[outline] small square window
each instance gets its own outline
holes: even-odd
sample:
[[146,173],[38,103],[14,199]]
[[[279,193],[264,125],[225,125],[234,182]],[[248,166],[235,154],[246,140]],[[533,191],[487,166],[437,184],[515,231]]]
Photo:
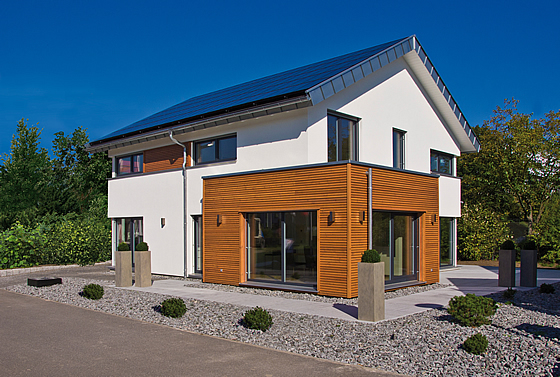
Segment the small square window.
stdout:
[[202,164],[221,161],[236,160],[237,140],[236,135],[225,137],[202,141],[195,143],[195,159],[196,164]]
[[430,168],[432,172],[448,175],[452,175],[454,174],[453,170],[453,166],[454,156],[444,153],[432,150],[430,154]]
[[143,172],[143,152],[142,154],[138,154],[120,157],[116,159],[117,176]]

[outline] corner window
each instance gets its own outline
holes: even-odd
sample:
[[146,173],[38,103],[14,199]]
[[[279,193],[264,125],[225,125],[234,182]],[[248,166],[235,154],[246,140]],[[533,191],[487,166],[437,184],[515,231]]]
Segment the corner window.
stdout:
[[236,160],[237,140],[236,135],[231,136],[196,142],[195,145],[195,164],[202,164],[221,161]]
[[328,114],[328,162],[350,160],[358,160],[358,119],[353,117],[336,114]]
[[453,175],[453,164],[454,156],[440,152],[434,151],[432,150],[430,154],[430,168],[432,172],[440,173],[447,175]]
[[405,169],[405,131],[398,130],[393,128],[393,167],[400,169]]
[[116,158],[116,162],[117,176],[143,172],[143,154],[137,154],[133,155],[119,157]]

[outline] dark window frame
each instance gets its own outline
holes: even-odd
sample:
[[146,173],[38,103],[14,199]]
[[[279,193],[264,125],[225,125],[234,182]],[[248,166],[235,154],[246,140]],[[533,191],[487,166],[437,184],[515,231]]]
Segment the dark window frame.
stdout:
[[[117,176],[121,176],[141,174],[143,173],[144,158],[144,154],[142,151],[141,153],[137,153],[119,156],[115,157],[115,170]],[[119,166],[120,166],[119,162],[125,158],[130,158],[130,172],[121,172]],[[134,157],[141,157],[139,165],[139,171],[134,171]]]
[[[361,119],[351,115],[341,113],[330,110],[327,113],[327,162],[345,161],[347,160],[354,161],[359,161],[359,124]],[[338,137],[340,133],[338,126],[340,118],[354,123],[350,127],[350,135],[351,141],[349,155],[349,159],[344,158],[342,155],[342,144],[339,143]],[[330,122],[330,117],[336,118],[335,137],[336,159],[331,157],[330,148],[331,138],[329,126]]]
[[[393,128],[392,139],[393,167],[399,169],[405,169],[405,158],[406,154],[405,152],[406,142],[406,131],[397,128]],[[399,150],[396,150],[398,145]],[[398,137],[398,139],[395,138]]]
[[[193,142],[194,150],[194,165],[204,165],[221,162],[230,161],[235,161],[237,158],[237,134],[230,134],[212,138],[198,140]],[[230,158],[220,158],[220,141],[228,139],[232,139],[233,137],[235,140],[235,156]],[[201,144],[213,142],[215,144],[214,151],[214,159],[205,161],[199,161],[199,149]]]
[[[451,154],[434,150],[430,150],[430,172],[435,173],[446,176],[455,176],[455,170],[454,172],[455,164],[455,156]],[[441,171],[440,167],[439,160],[440,157],[444,157],[449,158],[450,164],[450,172]],[[432,159],[435,155],[436,156],[438,160],[438,165],[435,171],[432,167]]]

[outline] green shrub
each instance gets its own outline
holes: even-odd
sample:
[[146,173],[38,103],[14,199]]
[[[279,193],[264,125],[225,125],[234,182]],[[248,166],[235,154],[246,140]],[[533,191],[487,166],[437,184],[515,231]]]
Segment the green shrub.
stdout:
[[534,240],[530,239],[523,242],[520,246],[521,249],[524,250],[538,250],[537,246]]
[[136,251],[148,251],[148,247],[147,243],[143,242],[141,242],[137,244],[135,248]]
[[539,288],[539,292],[541,293],[548,294],[552,294],[555,292],[555,288],[551,284],[543,283]]
[[511,240],[507,239],[501,246],[501,250],[515,250],[516,248],[516,247],[515,243]]
[[0,269],[23,267],[29,267],[41,263],[41,259],[39,252],[45,241],[45,236],[41,227],[31,228],[26,227],[16,221],[10,228],[0,233]]
[[272,317],[266,310],[257,306],[257,307],[251,309],[244,313],[243,322],[244,326],[250,329],[260,330],[264,332],[268,330],[273,324]]
[[380,262],[381,259],[379,254],[375,249],[371,249],[369,250],[365,250],[362,256],[361,261],[361,262],[366,263],[375,263]]
[[553,250],[548,250],[544,256],[542,258],[542,262],[548,263],[554,265],[560,264],[560,250],[556,249],[551,249]]
[[488,347],[488,341],[486,336],[482,334],[478,333],[466,339],[463,344],[463,348],[468,352],[472,354],[479,355],[485,353]]
[[125,242],[121,242],[118,246],[118,251],[130,251],[130,249],[129,244]]
[[507,299],[513,299],[517,291],[511,288],[506,289],[508,290],[503,291],[503,297]]
[[466,326],[476,327],[482,325],[491,323],[487,317],[494,315],[497,309],[497,306],[494,300],[490,298],[478,296],[469,293],[465,296],[454,296],[449,302],[448,312],[463,325]]
[[183,316],[186,312],[186,306],[183,300],[179,298],[170,298],[165,300],[161,304],[161,313],[165,316],[175,318],[179,318]]
[[104,294],[104,288],[101,286],[97,284],[89,284],[83,287],[83,296],[89,299],[93,300],[97,300],[102,298]]

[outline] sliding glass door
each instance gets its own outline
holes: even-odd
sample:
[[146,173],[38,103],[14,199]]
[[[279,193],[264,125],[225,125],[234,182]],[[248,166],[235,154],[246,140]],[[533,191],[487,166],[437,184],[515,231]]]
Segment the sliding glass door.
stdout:
[[250,213],[246,215],[247,223],[247,276],[249,280],[302,285],[317,285],[317,235],[316,212],[307,211],[305,212],[280,212]]
[[134,252],[136,249],[136,245],[143,241],[143,218],[115,218],[116,228],[116,235],[115,242],[116,240],[115,251],[121,243],[127,243],[131,251],[133,263],[134,263]]
[[381,259],[385,264],[385,279],[387,283],[394,283],[417,279],[418,265],[418,216],[414,214],[408,214],[375,212],[373,216],[373,248],[380,253]]

